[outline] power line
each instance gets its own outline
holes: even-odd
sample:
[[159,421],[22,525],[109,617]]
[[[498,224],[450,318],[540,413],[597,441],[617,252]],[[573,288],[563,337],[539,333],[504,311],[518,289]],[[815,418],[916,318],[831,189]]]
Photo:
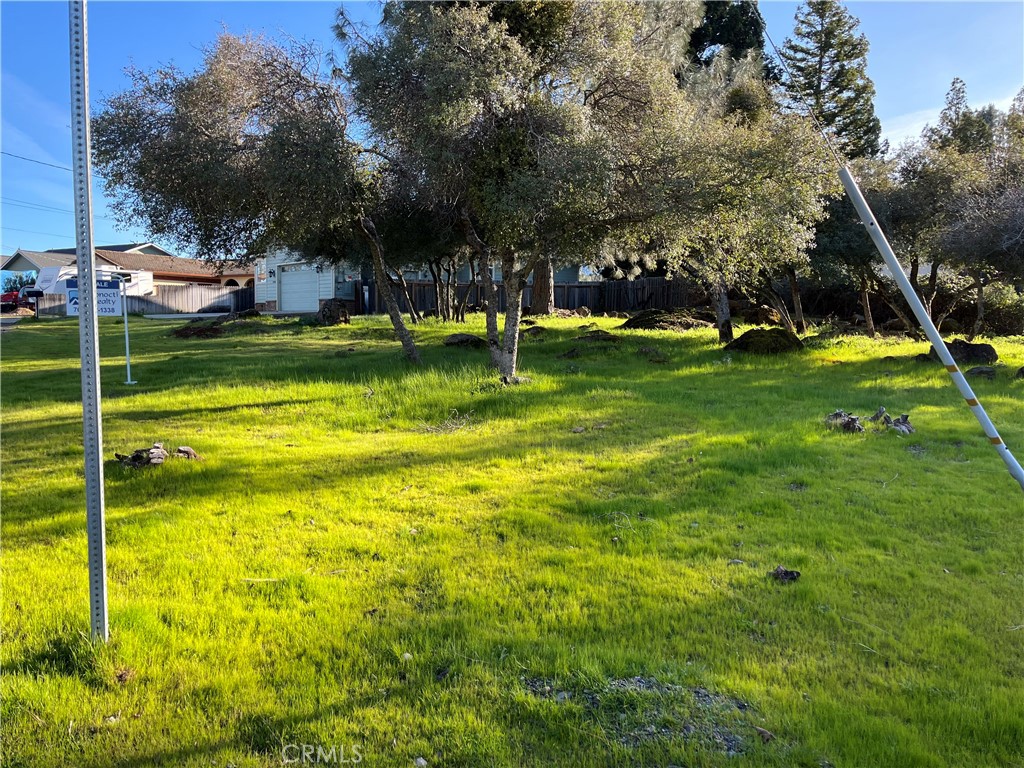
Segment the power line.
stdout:
[[[32,203],[15,202],[8,200],[2,200],[2,205],[7,206],[13,206],[25,208],[39,212],[56,212],[74,215],[75,211],[68,209],[64,209]],[[93,215],[93,218],[111,221],[109,217]]]
[[48,208],[54,210],[73,212],[71,209],[61,208],[31,201],[9,197],[0,196],[0,201],[7,202],[14,204],[23,204],[41,207],[42,208]]
[[0,227],[3,231],[12,231],[33,234],[56,237],[66,239],[75,240],[75,237],[61,234],[35,231],[3,226],[4,227]]
[[14,202],[3,201],[1,205],[8,206],[27,208],[38,212],[69,213],[73,214],[73,211],[32,204],[26,204]]
[[26,161],[71,172],[73,172],[72,168],[42,161],[5,151],[0,151],[0,154],[20,159]]

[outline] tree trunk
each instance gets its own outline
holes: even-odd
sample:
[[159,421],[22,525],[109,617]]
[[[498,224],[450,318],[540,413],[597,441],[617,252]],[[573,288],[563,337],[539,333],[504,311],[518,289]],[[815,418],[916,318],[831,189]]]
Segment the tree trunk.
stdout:
[[450,259],[445,267],[445,279],[444,283],[445,291],[445,317],[446,321],[458,320],[457,313],[457,273],[458,265],[455,259]]
[[485,248],[479,259],[480,263],[481,277],[485,300],[485,314],[486,334],[491,356],[491,365],[496,368],[500,368],[500,352],[501,348],[498,324],[499,302],[499,290],[493,279],[491,264],[491,254],[489,248]]
[[360,216],[358,220],[362,231],[368,242],[371,251],[373,268],[376,282],[380,287],[379,293],[383,298],[388,314],[408,360],[416,364],[420,364],[420,357],[412,336],[404,322],[401,311],[395,299],[391,289],[391,282],[388,276],[383,257],[383,244],[375,228],[373,221],[368,217]]
[[863,310],[868,334],[872,338],[877,337],[877,332],[874,323],[870,305],[870,298],[869,285],[866,277],[862,276],[861,281],[860,296],[860,300]]
[[933,261],[930,266],[930,270],[928,284],[928,300],[925,306],[927,310],[929,317],[933,317],[933,307],[937,293],[937,282],[939,267],[938,262]]
[[983,281],[979,275],[976,279],[976,320],[968,337],[968,341],[973,341],[975,337],[981,333],[984,325],[985,310],[984,305],[984,286]]
[[959,304],[960,302],[968,293],[977,291],[977,283],[973,282],[965,288],[954,293],[946,307],[940,312],[936,312],[934,318],[934,322],[937,328],[941,328],[941,324],[949,317]]
[[[457,322],[464,323],[469,298],[473,291],[476,285],[476,266],[472,258],[469,259],[470,276],[470,280],[462,297],[458,304],[455,318]],[[455,285],[457,292],[457,281]]]
[[914,291],[924,304],[926,298],[924,292],[921,288],[919,282],[920,263],[917,256],[911,256],[910,261],[910,269],[908,278]]
[[414,302],[407,283],[401,269],[396,269],[396,281],[400,287],[407,303],[412,324],[417,324],[422,318],[417,309]]
[[435,294],[435,303],[437,315],[440,319],[444,320],[448,319],[445,312],[444,289],[442,285],[442,280],[439,267],[436,266],[434,262],[428,262],[428,268],[430,272]]
[[728,286],[724,276],[720,276],[712,291],[715,298],[715,310],[720,342],[724,344],[733,341],[734,337],[728,295]]
[[903,298],[901,293],[899,298],[893,298],[877,275],[873,275],[873,281],[874,291],[904,324],[905,330],[910,337],[916,339],[920,339],[921,335],[918,331],[916,323],[911,320],[909,315],[904,311],[900,303]]
[[500,355],[501,349],[497,318],[498,312],[498,290],[494,283],[491,268],[491,249],[480,238],[477,233],[467,210],[463,208],[460,213],[465,236],[470,247],[477,253],[484,296],[487,339],[491,357],[491,367],[499,368]]
[[549,315],[555,313],[554,284],[554,272],[552,260],[547,257],[539,259],[533,273],[534,277],[532,289],[530,312],[533,315]]
[[794,309],[793,316],[797,332],[803,334],[807,334],[807,327],[803,311],[801,296],[795,268],[789,265],[786,269],[786,273],[790,286],[791,298]]
[[506,293],[506,308],[503,335],[500,353],[498,360],[498,370],[503,382],[507,384],[517,383],[518,345],[520,324],[522,316],[522,304],[525,282],[517,275],[511,274],[514,270],[506,270],[511,275],[506,277],[506,271],[503,267],[503,281]]
[[441,281],[441,271],[439,263],[431,261],[427,261],[427,267],[430,271],[430,280],[434,285],[434,307],[438,316],[442,321],[446,321],[447,315],[444,310],[445,306],[444,297],[444,287]]

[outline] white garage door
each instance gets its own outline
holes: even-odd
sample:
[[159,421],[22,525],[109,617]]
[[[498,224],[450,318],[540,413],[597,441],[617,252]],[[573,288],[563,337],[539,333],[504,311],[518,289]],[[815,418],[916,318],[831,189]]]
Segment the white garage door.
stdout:
[[309,264],[292,264],[279,266],[281,299],[280,309],[284,311],[303,312],[313,312],[319,310],[318,291],[318,276],[313,265]]

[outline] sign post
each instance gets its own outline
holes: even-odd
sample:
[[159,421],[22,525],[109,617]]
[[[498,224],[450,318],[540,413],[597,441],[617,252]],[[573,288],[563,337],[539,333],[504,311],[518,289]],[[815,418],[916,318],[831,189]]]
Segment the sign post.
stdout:
[[105,642],[109,639],[106,569],[104,477],[102,458],[102,427],[98,346],[97,299],[99,288],[96,283],[92,229],[91,177],[86,2],[82,0],[69,0],[69,18],[73,163],[78,281],[74,301],[79,319],[83,416],[83,434],[91,629],[92,640]]
[[[129,329],[127,311],[127,280],[123,278],[116,280],[96,280],[95,302],[98,315],[107,316],[123,316],[125,337],[126,367],[126,384],[133,385],[138,382],[131,378]],[[66,308],[67,316],[80,316],[80,293],[77,279],[67,279]]]
[[131,376],[130,353],[129,331],[127,307],[127,279],[122,277],[121,282],[122,293],[120,297],[121,301],[124,324],[126,363],[126,385],[133,385],[137,383]]

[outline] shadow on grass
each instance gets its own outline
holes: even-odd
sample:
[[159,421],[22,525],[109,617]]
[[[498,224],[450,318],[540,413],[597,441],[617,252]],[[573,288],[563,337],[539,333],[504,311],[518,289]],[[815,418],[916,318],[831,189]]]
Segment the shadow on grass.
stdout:
[[[285,745],[360,743],[368,764],[401,763],[423,753],[439,765],[546,764],[553,760],[581,765],[657,764],[665,758],[699,760],[711,750],[724,757],[726,745],[709,738],[713,730],[730,729],[729,749],[750,753],[762,749],[749,718],[706,709],[655,707],[632,696],[589,699],[586,690],[602,690],[611,678],[640,675],[671,685],[716,687],[715,677],[688,665],[729,642],[731,656],[756,663],[762,650],[747,635],[748,618],[736,615],[734,598],[710,592],[697,599],[668,590],[638,604],[634,602],[635,581],[623,573],[601,579],[607,593],[583,615],[559,611],[555,622],[546,615],[553,584],[524,577],[511,587],[524,603],[525,617],[514,623],[497,607],[482,615],[460,592],[458,574],[448,573],[438,588],[448,596],[424,602],[412,613],[404,595],[395,595],[373,618],[364,618],[352,639],[362,657],[345,667],[347,682],[332,692],[340,699],[311,709],[304,705],[287,714],[231,705],[230,710],[205,712],[211,729],[167,745],[176,733],[172,723],[162,727],[159,746],[147,747],[143,729],[116,751],[135,745],[130,756],[78,756],[81,768],[126,768],[138,765],[178,765],[194,759],[214,760],[227,750],[277,762]],[[282,689],[282,680],[273,677],[260,680],[267,697],[288,700],[287,690],[313,683],[302,676],[305,665],[333,658],[327,636],[309,630],[302,643],[268,650],[268,668],[283,669],[292,663],[295,679]],[[567,702],[539,699],[523,679],[548,679],[574,696]],[[404,666],[384,650],[403,640],[426,644],[413,666]],[[680,655],[681,642],[699,635],[711,616],[718,624],[702,649]],[[417,744],[430,744],[427,750],[391,743],[394,732],[410,733]],[[193,682],[173,692],[191,701]],[[582,578],[599,577],[599,567],[583,568]],[[792,742],[778,748],[784,754],[794,751]],[[567,661],[586,658],[583,669]],[[637,726],[635,734],[624,731],[624,723]],[[508,760],[497,759],[502,750],[512,755]],[[608,637],[607,626],[615,626],[614,639]],[[638,712],[638,702],[651,710]]]
[[[432,419],[442,420],[452,410],[472,412],[478,423],[494,422],[502,437],[478,439],[469,431],[457,442],[419,444],[410,456],[381,455],[369,442],[346,466],[328,460],[328,475],[339,485],[367,479],[382,483],[411,462],[424,469],[452,464],[483,466],[511,455],[604,450],[627,444],[633,451],[680,451],[662,441],[675,434],[705,443],[721,438],[767,450],[785,443],[785,429],[797,434],[838,407],[866,415],[883,403],[893,411],[913,412],[921,403],[958,402],[954,392],[934,386],[942,369],[911,361],[874,360],[836,364],[809,355],[763,358],[727,355],[706,338],[694,334],[634,336],[609,349],[586,347],[573,363],[579,369],[568,374],[559,355],[573,347],[575,330],[559,330],[562,340],[531,343],[524,353],[529,369],[555,386],[502,387],[486,378],[466,377],[467,368],[444,368],[443,360],[478,359],[477,376],[488,377],[485,353],[426,348],[427,369],[456,378],[453,389],[423,392],[418,402],[398,402],[394,420],[371,400],[359,428],[374,421],[386,435],[415,432]],[[131,394],[149,394],[182,387],[191,389],[218,379],[212,369],[237,382],[289,383],[328,380],[362,386],[368,378],[396,392],[425,370],[402,365],[396,369],[392,351],[371,351],[328,364],[319,350],[270,343],[245,355],[223,355],[216,340],[190,354],[219,358],[208,367],[179,368],[177,360],[151,363],[153,380],[168,384]],[[110,425],[193,419],[200,425],[210,418],[256,409],[273,423],[276,409],[301,409],[324,403],[323,398],[267,399],[254,396],[249,401],[207,406],[200,401],[186,408],[142,408],[108,415]],[[75,532],[70,519],[20,532],[17,523],[69,515],[78,508],[79,499],[71,492],[42,504],[10,504],[5,511],[5,535],[9,547]],[[5,426],[5,443],[66,444],[70,450],[77,442],[77,419],[14,418]],[[228,462],[211,462],[188,474],[191,492],[212,497],[249,479],[245,468]],[[316,483],[318,471],[310,470],[307,451],[317,446],[305,444],[276,448],[272,475]],[[118,502],[121,487],[127,493],[146,490],[131,473],[112,461],[105,466],[112,501]],[[716,486],[727,482],[726,473],[741,475],[761,471],[757,462],[724,460],[717,478],[709,467],[702,481]],[[812,443],[785,445],[785,462],[809,464],[821,447]],[[46,376],[21,372],[5,375],[5,393]],[[652,345],[668,350],[668,363],[646,363],[636,349]],[[601,420],[613,423],[604,435],[575,435],[569,430]],[[35,457],[29,454],[6,458],[8,467],[29,466]],[[143,445],[109,446],[126,453]],[[765,414],[764,424],[749,419],[760,411]],[[559,406],[568,402],[574,406],[569,415]],[[769,422],[775,433],[763,432]]]

